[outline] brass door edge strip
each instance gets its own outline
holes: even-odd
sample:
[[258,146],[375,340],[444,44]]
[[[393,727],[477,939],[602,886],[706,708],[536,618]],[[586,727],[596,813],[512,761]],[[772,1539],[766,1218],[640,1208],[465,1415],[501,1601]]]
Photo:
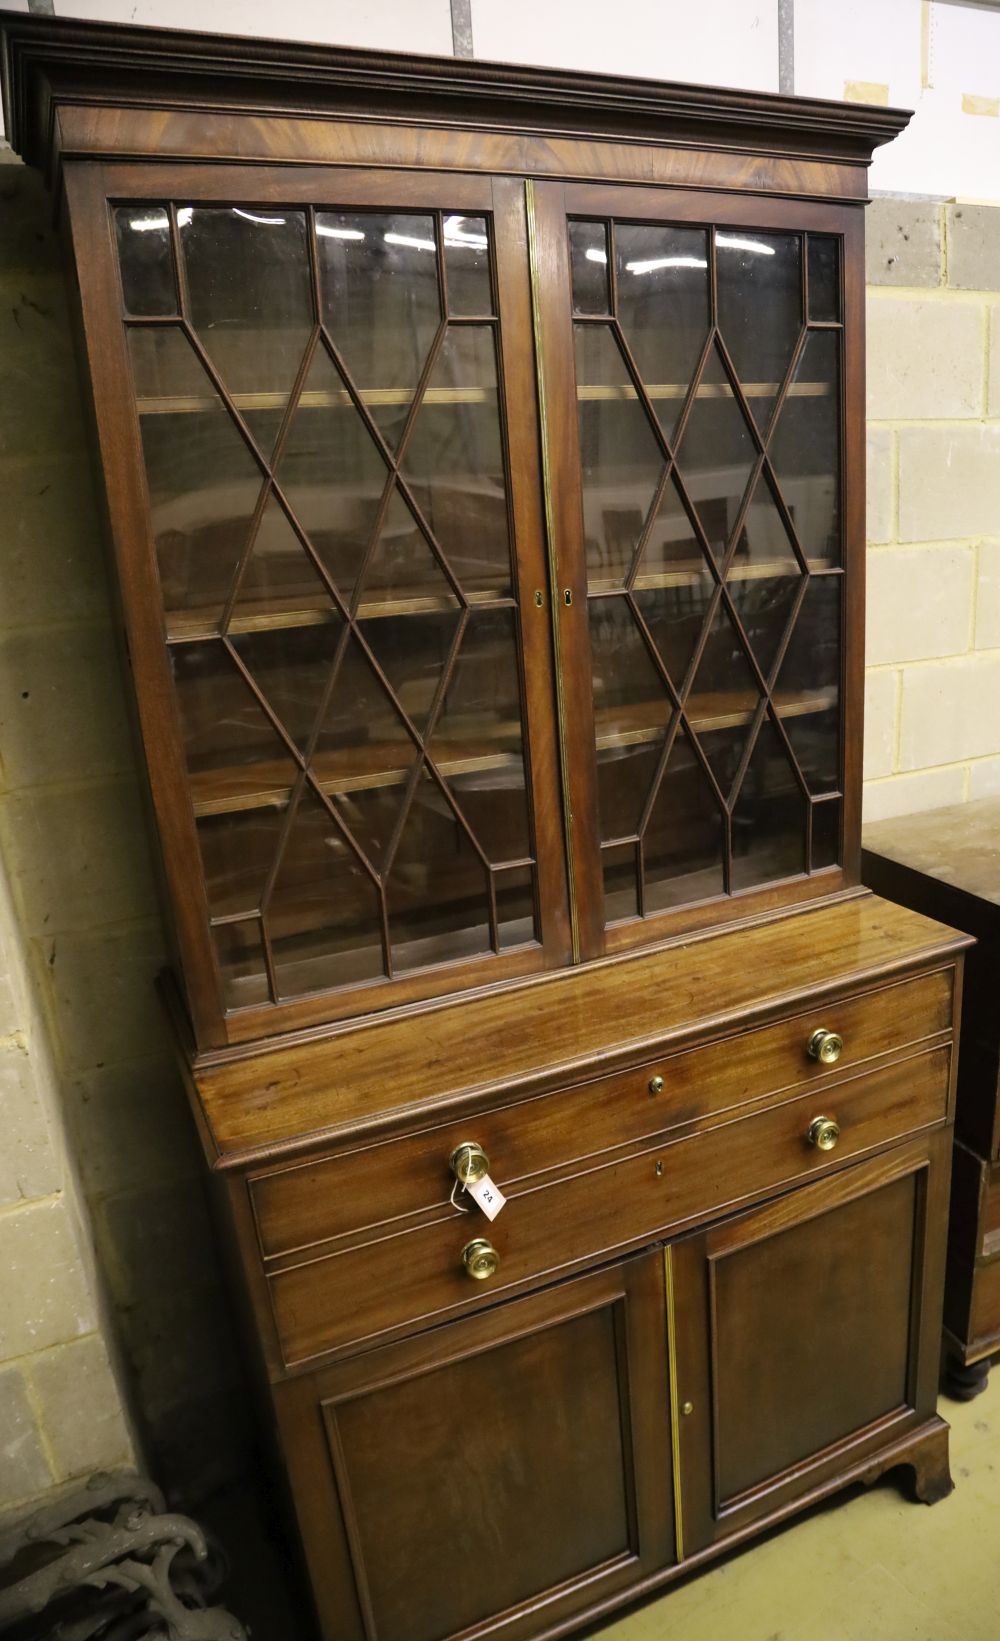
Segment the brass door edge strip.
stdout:
[[536,380],[539,410],[542,480],[549,579],[549,599],[552,634],[560,768],[560,784],[565,837],[572,957],[574,965],[581,963],[581,948],[575,878],[572,813],[569,790],[569,763],[567,741],[565,697],[561,653],[558,587],[558,570],[555,547],[555,525],[550,468],[550,452],[540,307],[536,204],[533,178],[525,180],[525,190]]
[[676,1562],[681,1563],[684,1559],[682,1485],[680,1447],[678,1374],[676,1349],[675,1296],[671,1245],[666,1245],[663,1250],[665,1287],[670,1415],[670,1432],[672,1467]]

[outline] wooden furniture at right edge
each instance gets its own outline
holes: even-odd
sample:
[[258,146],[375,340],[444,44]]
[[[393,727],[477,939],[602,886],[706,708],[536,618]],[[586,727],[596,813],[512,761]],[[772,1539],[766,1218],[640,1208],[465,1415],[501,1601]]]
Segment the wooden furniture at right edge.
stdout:
[[864,878],[879,894],[942,920],[975,936],[978,943],[967,955],[962,1021],[962,1049],[958,1078],[949,1245],[945,1303],[945,1387],[951,1395],[967,1401],[986,1388],[991,1356],[1000,1351],[1000,796],[885,821],[864,828]]

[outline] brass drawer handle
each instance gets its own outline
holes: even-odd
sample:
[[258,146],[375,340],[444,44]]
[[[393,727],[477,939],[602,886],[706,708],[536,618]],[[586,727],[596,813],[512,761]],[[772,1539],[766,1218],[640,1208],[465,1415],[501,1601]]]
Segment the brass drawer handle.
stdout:
[[462,1186],[474,1184],[486,1176],[490,1170],[489,1158],[482,1147],[476,1142],[461,1142],[453,1151],[449,1159],[449,1166],[455,1177]]
[[486,1238],[476,1238],[467,1243],[462,1251],[462,1263],[467,1275],[476,1280],[485,1280],[495,1275],[499,1267],[500,1259],[499,1253]]
[[843,1039],[838,1033],[830,1031],[825,1028],[818,1028],[810,1037],[807,1046],[808,1056],[824,1065],[833,1065],[839,1060],[844,1046]]
[[810,1123],[807,1133],[808,1142],[819,1150],[825,1152],[831,1152],[837,1144],[840,1134],[840,1127],[835,1119],[824,1116],[818,1116]]

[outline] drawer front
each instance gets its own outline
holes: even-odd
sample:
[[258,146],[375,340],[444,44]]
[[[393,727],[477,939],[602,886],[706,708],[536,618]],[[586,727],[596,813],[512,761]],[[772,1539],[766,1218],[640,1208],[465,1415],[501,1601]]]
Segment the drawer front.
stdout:
[[[461,1309],[483,1303],[545,1275],[552,1276],[621,1248],[647,1241],[758,1194],[796,1182],[946,1118],[951,1048],[945,1045],[821,1091],[815,1090],[707,1130],[539,1184],[527,1180],[512,1188],[507,1206],[492,1227],[482,1214],[447,1210],[441,1218],[276,1271],[269,1277],[274,1316],[286,1363],[290,1365]],[[500,1253],[500,1269],[489,1281],[473,1282],[460,1264],[465,1243],[486,1236]],[[809,1125],[820,1115],[836,1119],[842,1129],[835,1149],[825,1153],[808,1142]]]
[[[453,1183],[447,1160],[458,1142],[473,1138],[487,1150],[494,1179],[506,1190],[509,1184],[622,1145],[649,1140],[667,1130],[791,1090],[837,1080],[866,1061],[951,1030],[953,972],[949,969],[889,986],[629,1070],[379,1144],[254,1176],[250,1188],[262,1254],[267,1259],[446,1204]],[[813,1032],[822,1025],[841,1034],[845,1043],[839,1061],[830,1068],[809,1057],[806,1047]],[[660,1076],[663,1089],[651,1094],[651,1081]]]

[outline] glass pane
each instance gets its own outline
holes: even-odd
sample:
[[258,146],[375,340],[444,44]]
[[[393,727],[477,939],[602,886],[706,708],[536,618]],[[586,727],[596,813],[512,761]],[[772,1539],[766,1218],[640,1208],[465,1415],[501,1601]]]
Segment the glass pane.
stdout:
[[841,804],[839,800],[812,803],[812,836],[811,869],[816,870],[838,864],[840,859]]
[[646,914],[722,894],[724,885],[723,870],[724,836],[722,814],[707,778],[683,732],[675,740],[644,836],[645,904]]
[[757,453],[757,449],[716,347],[710,351],[678,450],[677,463],[710,546],[718,559],[722,556],[730,537]]
[[388,475],[386,464],[324,347],[317,346],[283,449],[276,476],[298,523],[344,599],[349,600],[378,519]]
[[230,633],[245,631],[279,619],[290,626],[334,620],[335,605],[318,572],[276,497],[272,493],[266,504],[258,525],[250,557],[245,563],[234,601],[228,629]]
[[269,456],[314,323],[305,216],[303,212],[251,207],[208,208],[185,206],[178,209],[177,219],[187,281],[189,316],[203,346],[263,450]]
[[460,621],[458,607],[450,612],[419,613],[361,622],[360,632],[400,706],[419,734],[425,734],[432,709],[450,661]]
[[176,313],[177,305],[168,213],[165,206],[144,204],[118,207],[115,212],[115,226],[125,312],[136,315],[162,316]]
[[533,870],[529,867],[498,870],[494,875],[500,945],[503,949],[532,942],[536,938]]
[[676,475],[672,474],[663,487],[639,560],[634,586],[639,588],[652,585],[698,583],[707,574],[706,559],[690,515],[677,487]]
[[437,784],[425,772],[420,776],[387,885],[394,966],[403,970],[486,953],[491,949],[486,871]]
[[689,720],[695,730],[724,795],[728,792],[760,698],[760,694],[737,632],[724,605],[720,604],[715,613],[687,704]]
[[703,628],[711,595],[715,585],[705,568],[697,579],[680,585],[637,591],[634,596],[636,605],[648,629],[668,675],[678,692],[682,690]]
[[596,735],[601,838],[610,840],[636,834],[657,769],[664,741],[673,713],[671,702],[624,597],[590,599],[589,616]]
[[778,390],[785,376],[802,327],[802,292],[801,241],[798,235],[765,233],[727,228],[716,232],[719,327],[760,430],[767,426]]
[[471,611],[437,727],[429,749],[484,854],[492,863],[523,858],[531,851],[521,729],[521,707],[517,641],[512,610]]
[[664,467],[664,458],[609,327],[576,325],[576,371],[583,488],[582,498],[589,586],[593,589],[622,584],[630,570],[634,551],[655,498]]
[[409,483],[425,523],[466,591],[508,592],[511,569],[504,456],[500,425],[495,339],[492,326],[449,326],[432,370],[402,461],[402,475]]
[[246,680],[221,643],[205,641],[175,646],[170,652],[195,814],[220,813],[232,809],[284,804],[298,769]]
[[249,537],[249,530],[262,486],[262,473],[183,334],[172,327],[128,328],[128,339],[140,422],[152,526],[165,605],[169,612],[189,612],[200,620],[217,621]]
[[769,677],[780,647],[803,577],[766,475],[762,473],[757,483],[728,571],[727,585],[737,612],[764,677]]
[[231,641],[236,652],[248,670],[269,706],[301,753],[306,752],[338,649],[343,625],[339,619],[332,619],[327,624],[273,628],[234,635]]
[[416,746],[392,700],[354,633],[347,640],[324,711],[311,764],[326,793],[353,791],[375,787],[402,787],[417,755]]
[[610,923],[638,917],[638,886],[637,850],[635,842],[601,848],[604,895],[605,921]]
[[210,909],[213,916],[229,916],[259,909],[267,877],[274,860],[284,819],[283,806],[202,816],[196,824]]
[[319,212],[316,219],[323,317],[349,372],[385,438],[395,448],[442,316],[434,219],[430,214]]
[[811,578],[781,667],[774,700],[810,792],[832,791],[840,788],[840,622],[841,576],[833,575]]
[[614,228],[617,283],[617,314],[644,385],[666,436],[671,438],[708,335],[710,316],[707,235],[703,229],[658,225],[618,223]]
[[212,933],[220,973],[224,1005],[228,1010],[267,1003],[270,999],[259,921],[255,918],[250,920],[213,926]]
[[305,790],[292,819],[266,914],[279,996],[293,996],[326,987],[379,978],[384,972],[377,890],[330,816],[311,792]]
[[840,333],[836,331],[811,331],[770,442],[769,456],[804,556],[816,567],[840,564],[840,463],[839,440],[840,407],[839,362]]
[[777,733],[769,720],[765,720],[752,754],[733,813],[732,823],[733,853],[732,886],[735,891],[804,872],[805,868],[805,802]]
[[492,314],[494,310],[491,287],[488,231],[485,218],[451,215],[444,218],[444,241],[448,307],[450,315],[483,316]]
[[809,318],[813,321],[840,321],[839,242],[836,238],[810,235],[808,240]]
[[606,227],[603,222],[569,221],[568,228],[574,308],[577,312],[588,314],[607,314],[609,310]]
[[365,573],[360,611],[362,615],[387,614],[396,609],[438,608],[458,610],[458,601],[438,555],[399,488],[394,485],[389,502],[384,512],[375,547]]

